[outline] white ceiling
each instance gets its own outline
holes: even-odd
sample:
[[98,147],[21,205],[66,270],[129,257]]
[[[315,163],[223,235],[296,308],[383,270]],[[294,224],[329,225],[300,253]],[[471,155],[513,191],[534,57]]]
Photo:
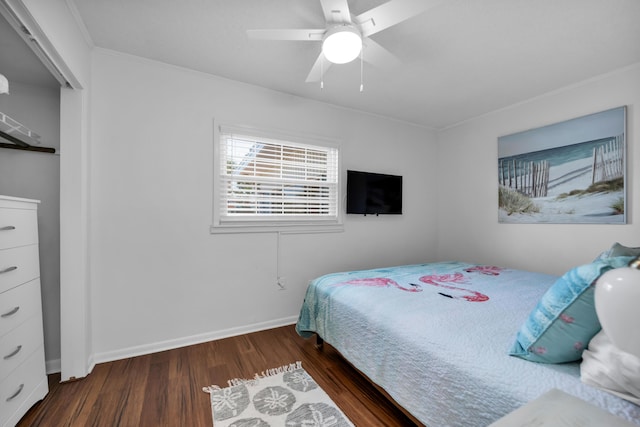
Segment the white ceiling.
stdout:
[[[380,69],[364,64],[364,92],[360,94],[360,61],[332,66],[325,75],[323,90],[315,83],[305,83],[306,77],[320,51],[320,42],[274,41],[250,40],[245,33],[247,29],[308,28],[325,28],[323,13],[318,0],[66,0],[71,6],[75,5],[95,46],[148,58],[300,96],[439,129],[640,61],[640,0],[443,0],[423,14],[372,36],[374,40],[394,54],[401,64],[393,69]],[[349,0],[351,14],[357,15],[387,1],[383,0]]]

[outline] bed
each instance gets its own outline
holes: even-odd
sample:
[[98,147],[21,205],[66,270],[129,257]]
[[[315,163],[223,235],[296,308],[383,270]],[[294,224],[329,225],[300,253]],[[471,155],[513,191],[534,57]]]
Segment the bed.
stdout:
[[560,279],[556,276],[459,262],[443,262],[328,274],[312,281],[309,285],[296,327],[297,333],[306,338],[316,335],[339,351],[343,357],[416,419],[427,426],[486,426],[526,403],[555,388],[580,398],[634,423],[640,425],[640,406],[581,382],[579,360],[568,363],[542,363],[512,354],[522,326],[532,314],[532,309]]

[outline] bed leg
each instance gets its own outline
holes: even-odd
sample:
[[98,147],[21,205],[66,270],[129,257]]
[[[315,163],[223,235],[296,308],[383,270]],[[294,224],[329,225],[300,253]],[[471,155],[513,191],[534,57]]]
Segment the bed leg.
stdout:
[[324,341],[320,336],[316,334],[316,348],[318,349],[322,349],[323,347]]

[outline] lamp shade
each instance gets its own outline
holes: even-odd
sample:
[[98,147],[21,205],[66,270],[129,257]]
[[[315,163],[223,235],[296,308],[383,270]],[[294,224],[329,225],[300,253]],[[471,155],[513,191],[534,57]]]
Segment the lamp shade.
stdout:
[[8,94],[9,92],[9,83],[7,79],[4,75],[0,74],[0,94]]
[[600,322],[605,333],[614,345],[621,350],[628,353],[640,357],[640,333],[638,329],[640,322],[640,270],[635,266],[640,266],[640,259],[636,259],[627,267],[610,270],[603,274],[597,281],[594,295],[596,311]]
[[350,62],[359,56],[362,46],[362,39],[359,31],[351,25],[339,25],[329,29],[324,36],[322,48],[323,53],[327,60],[336,64],[342,64]]

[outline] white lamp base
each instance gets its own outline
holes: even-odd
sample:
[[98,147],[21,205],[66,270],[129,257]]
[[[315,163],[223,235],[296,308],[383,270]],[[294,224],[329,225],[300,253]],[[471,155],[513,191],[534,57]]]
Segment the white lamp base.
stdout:
[[[621,350],[640,358],[640,332],[638,328],[640,324],[640,270],[632,267],[625,267],[607,271],[597,281],[595,291],[595,305],[597,314],[603,329],[614,345]],[[635,261],[630,265],[635,265]]]

